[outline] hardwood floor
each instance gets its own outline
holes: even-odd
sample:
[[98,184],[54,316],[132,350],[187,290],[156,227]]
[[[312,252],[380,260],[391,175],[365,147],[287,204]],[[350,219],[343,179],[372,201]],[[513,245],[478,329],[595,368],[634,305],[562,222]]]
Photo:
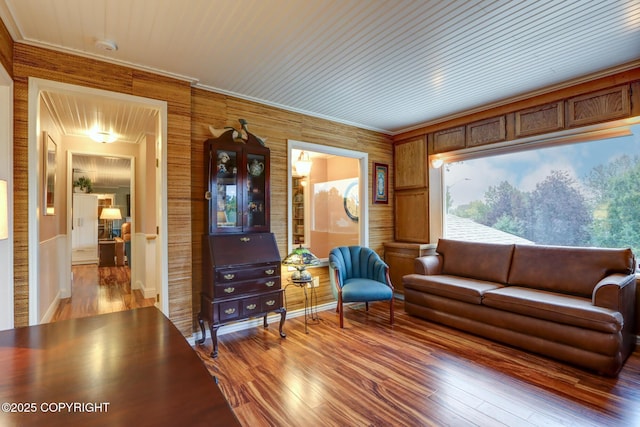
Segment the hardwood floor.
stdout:
[[345,329],[339,330],[337,316],[332,310],[320,312],[320,323],[309,326],[309,334],[305,334],[303,316],[285,322],[286,339],[280,339],[276,321],[266,329],[258,327],[219,336],[220,354],[215,360],[209,358],[211,339],[195,349],[211,373],[218,378],[222,390],[242,424],[248,426],[522,426],[640,426],[640,355],[637,351],[630,357],[618,378],[608,378],[406,315],[402,301],[397,301],[395,325],[388,324],[388,306],[383,303],[371,304],[369,314],[365,313],[363,305],[349,306],[345,311]]
[[72,267],[73,283],[72,297],[61,300],[53,317],[53,321],[84,317],[142,307],[152,306],[155,302],[153,298],[145,299],[139,290],[131,290],[130,267],[99,267],[95,264],[79,265]]

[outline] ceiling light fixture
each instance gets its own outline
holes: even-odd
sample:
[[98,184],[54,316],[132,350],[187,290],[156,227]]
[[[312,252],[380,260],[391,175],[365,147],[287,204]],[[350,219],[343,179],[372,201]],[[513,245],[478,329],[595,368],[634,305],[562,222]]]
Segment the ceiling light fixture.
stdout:
[[117,139],[117,135],[107,131],[101,131],[97,129],[92,129],[89,133],[90,138],[95,141],[101,143],[114,143]]
[[312,162],[308,154],[303,151],[301,151],[299,156],[294,165],[297,172],[300,176],[308,176],[312,167]]
[[95,47],[101,50],[107,51],[109,52],[113,52],[118,50],[118,46],[117,45],[114,41],[108,40],[96,40],[95,45]]

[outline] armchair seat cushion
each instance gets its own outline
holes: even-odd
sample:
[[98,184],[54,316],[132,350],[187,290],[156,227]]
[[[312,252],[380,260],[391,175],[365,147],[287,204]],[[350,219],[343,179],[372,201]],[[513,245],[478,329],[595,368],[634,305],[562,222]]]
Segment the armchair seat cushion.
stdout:
[[387,285],[378,281],[364,278],[354,278],[345,280],[342,290],[342,298],[343,302],[363,302],[387,300],[391,300],[393,293],[392,289]]

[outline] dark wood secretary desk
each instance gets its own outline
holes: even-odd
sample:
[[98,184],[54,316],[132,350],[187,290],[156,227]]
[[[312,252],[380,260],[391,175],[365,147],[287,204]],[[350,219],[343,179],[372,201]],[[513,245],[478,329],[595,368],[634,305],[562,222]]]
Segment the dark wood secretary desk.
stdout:
[[207,175],[207,234],[203,235],[202,249],[203,277],[201,297],[201,310],[197,318],[203,335],[198,344],[204,343],[206,336],[205,321],[209,324],[212,341],[211,357],[218,357],[217,330],[225,324],[254,317],[264,317],[264,327],[268,327],[267,316],[270,312],[280,313],[279,333],[282,338],[286,337],[283,328],[286,312],[283,302],[283,289],[281,285],[281,260],[274,235],[270,231],[270,151],[256,136],[243,130],[243,134],[231,128],[217,138],[207,140],[205,152],[205,171]]

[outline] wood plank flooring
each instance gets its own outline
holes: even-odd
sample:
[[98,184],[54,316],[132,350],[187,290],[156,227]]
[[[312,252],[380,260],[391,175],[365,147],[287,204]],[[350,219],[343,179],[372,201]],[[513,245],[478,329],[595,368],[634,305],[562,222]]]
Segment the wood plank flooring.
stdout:
[[280,339],[276,321],[267,329],[258,327],[219,336],[220,354],[215,360],[209,358],[211,340],[194,347],[212,375],[218,377],[221,388],[242,424],[248,426],[590,426],[640,426],[640,355],[637,351],[630,357],[618,378],[608,378],[407,315],[401,301],[397,301],[395,326],[389,326],[387,303],[372,303],[368,315],[362,305],[349,305],[345,312],[345,329],[339,329],[337,316],[333,310],[320,312],[320,323],[309,326],[309,334],[305,334],[303,316],[285,322],[286,339]]
[[72,266],[72,272],[74,277],[72,294],[71,298],[62,299],[52,319],[53,322],[67,319],[84,317],[142,307],[152,306],[155,302],[153,298],[145,299],[140,290],[131,290],[130,267],[99,267],[95,264]]

